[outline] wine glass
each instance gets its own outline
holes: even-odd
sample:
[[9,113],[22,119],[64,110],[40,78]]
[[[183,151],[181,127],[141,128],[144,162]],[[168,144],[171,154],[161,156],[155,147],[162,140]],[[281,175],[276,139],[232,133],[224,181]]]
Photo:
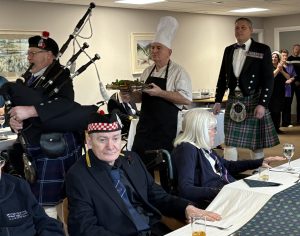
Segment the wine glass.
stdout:
[[283,155],[285,156],[288,161],[288,166],[287,170],[289,171],[293,170],[293,169],[290,164],[291,159],[294,154],[295,148],[295,146],[294,145],[289,143],[285,143],[284,145],[283,143]]

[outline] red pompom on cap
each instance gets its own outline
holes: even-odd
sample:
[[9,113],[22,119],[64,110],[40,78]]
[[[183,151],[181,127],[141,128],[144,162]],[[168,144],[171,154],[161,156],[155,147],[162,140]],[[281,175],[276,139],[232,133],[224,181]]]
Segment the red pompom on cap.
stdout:
[[99,110],[98,113],[100,115],[105,115],[105,112],[103,110]]
[[45,39],[47,39],[49,36],[50,35],[48,31],[43,31],[42,33],[42,37]]

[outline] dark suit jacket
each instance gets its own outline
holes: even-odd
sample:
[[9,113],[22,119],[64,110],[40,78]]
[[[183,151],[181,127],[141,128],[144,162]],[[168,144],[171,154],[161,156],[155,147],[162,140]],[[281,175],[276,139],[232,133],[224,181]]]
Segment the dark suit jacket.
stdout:
[[[129,118],[130,114],[128,114],[123,105],[120,101],[119,98],[118,93],[114,93],[110,98],[107,105],[107,109],[109,113],[113,113],[117,114],[120,118],[124,126],[122,129],[122,133],[128,133],[130,126],[130,122],[131,122]],[[129,103],[134,110],[136,111],[136,115],[139,115],[139,111],[138,111],[135,103],[133,102],[129,102]]]
[[[83,158],[73,165],[67,175],[66,182],[66,189],[69,202],[69,208],[68,229],[71,236],[92,236],[137,235],[137,230],[126,206],[114,186],[108,172],[106,164],[95,157],[92,151],[89,151],[91,162],[91,167],[87,167],[85,158]],[[161,186],[157,185],[152,177],[147,171],[137,154],[133,152],[125,152],[125,157],[119,156],[123,171],[139,196],[141,202],[148,212],[152,212],[155,216],[160,217],[160,212],[165,215],[183,219],[185,216],[185,209],[189,202],[170,195],[165,192]]]
[[0,236],[14,235],[31,236],[63,236],[64,234],[62,224],[47,215],[41,205],[37,201],[32,192],[27,182],[20,178],[3,173],[2,174],[0,184]]
[[[175,167],[175,171],[178,184],[178,191],[179,195],[200,205],[204,200],[211,201],[218,193],[223,186],[228,183],[221,179],[219,175],[214,172],[210,163],[207,159],[202,151],[190,143],[181,143],[180,145],[176,146],[172,153],[172,159]],[[254,160],[232,161],[228,161],[221,157],[217,158],[228,171],[228,178],[230,182],[236,181],[230,174],[236,174],[246,170],[258,168],[263,163],[263,159]]]
[[[257,42],[252,39],[252,42],[250,46],[249,50],[246,55],[246,59],[239,77],[239,86],[244,96],[248,96],[253,94],[261,90],[259,102],[258,104],[263,106],[267,108],[272,94],[274,78],[273,80],[273,68],[272,63],[271,52],[269,46]],[[234,74],[233,70],[232,61],[233,63],[234,44],[233,44],[225,48],[221,67],[216,89],[215,102],[221,103],[225,92],[228,87],[231,93],[233,92],[237,84],[237,79]]]

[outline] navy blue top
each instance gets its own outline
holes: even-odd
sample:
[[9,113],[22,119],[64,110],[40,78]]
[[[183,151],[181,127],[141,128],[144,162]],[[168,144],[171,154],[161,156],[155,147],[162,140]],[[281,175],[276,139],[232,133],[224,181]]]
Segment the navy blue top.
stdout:
[[[211,201],[218,193],[225,184],[228,184],[228,181],[224,180],[221,176],[214,171],[210,163],[204,154],[203,149],[199,149],[195,146],[189,143],[182,143],[175,147],[172,153],[172,158],[174,165],[175,176],[176,176],[178,183],[178,195],[201,205],[205,201]],[[236,174],[248,170],[257,168],[262,165],[263,159],[253,160],[231,161],[226,160],[213,152],[213,156],[217,157],[222,167],[228,169],[228,174],[227,179],[231,182],[235,181],[231,174]]]
[[31,191],[28,184],[25,180],[3,173],[2,174],[0,184],[0,236],[18,235],[27,236],[63,236],[64,234],[62,224],[56,220],[47,216],[43,208],[38,203]]

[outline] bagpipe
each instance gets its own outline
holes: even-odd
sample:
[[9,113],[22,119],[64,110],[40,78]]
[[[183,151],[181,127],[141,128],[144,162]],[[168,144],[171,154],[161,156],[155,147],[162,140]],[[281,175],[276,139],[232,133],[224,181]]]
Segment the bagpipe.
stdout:
[[[96,7],[94,3],[90,3],[89,7],[84,15],[77,24],[73,32],[62,46],[53,62],[47,68],[41,76],[37,79],[33,86],[29,86],[25,83],[32,75],[30,71],[32,68],[33,64],[31,64],[24,74],[14,82],[9,82],[3,85],[0,89],[0,95],[4,96],[5,104],[5,109],[8,110],[12,107],[17,106],[29,106],[38,104],[55,99],[58,94],[66,87],[66,84],[71,83],[75,77],[79,75],[87,69],[92,64],[101,57],[97,54],[92,58],[85,53],[90,59],[87,63],[83,65],[76,71],[72,74],[70,74],[70,68],[82,52],[83,53],[89,46],[86,42],[81,47],[78,42],[79,49],[67,62],[65,66],[60,65],[59,60],[68,47],[72,40],[75,40],[90,17],[92,9]],[[49,132],[56,131],[62,132],[83,130],[87,125],[89,114],[97,110],[97,106],[93,105],[87,106],[83,106],[73,101],[67,101],[64,114],[60,116],[52,119],[43,127],[43,131]],[[30,127],[34,122],[34,118],[30,118],[24,121],[22,133],[26,138],[26,132],[30,132]],[[98,75],[101,95],[106,102],[109,98],[103,85]]]

